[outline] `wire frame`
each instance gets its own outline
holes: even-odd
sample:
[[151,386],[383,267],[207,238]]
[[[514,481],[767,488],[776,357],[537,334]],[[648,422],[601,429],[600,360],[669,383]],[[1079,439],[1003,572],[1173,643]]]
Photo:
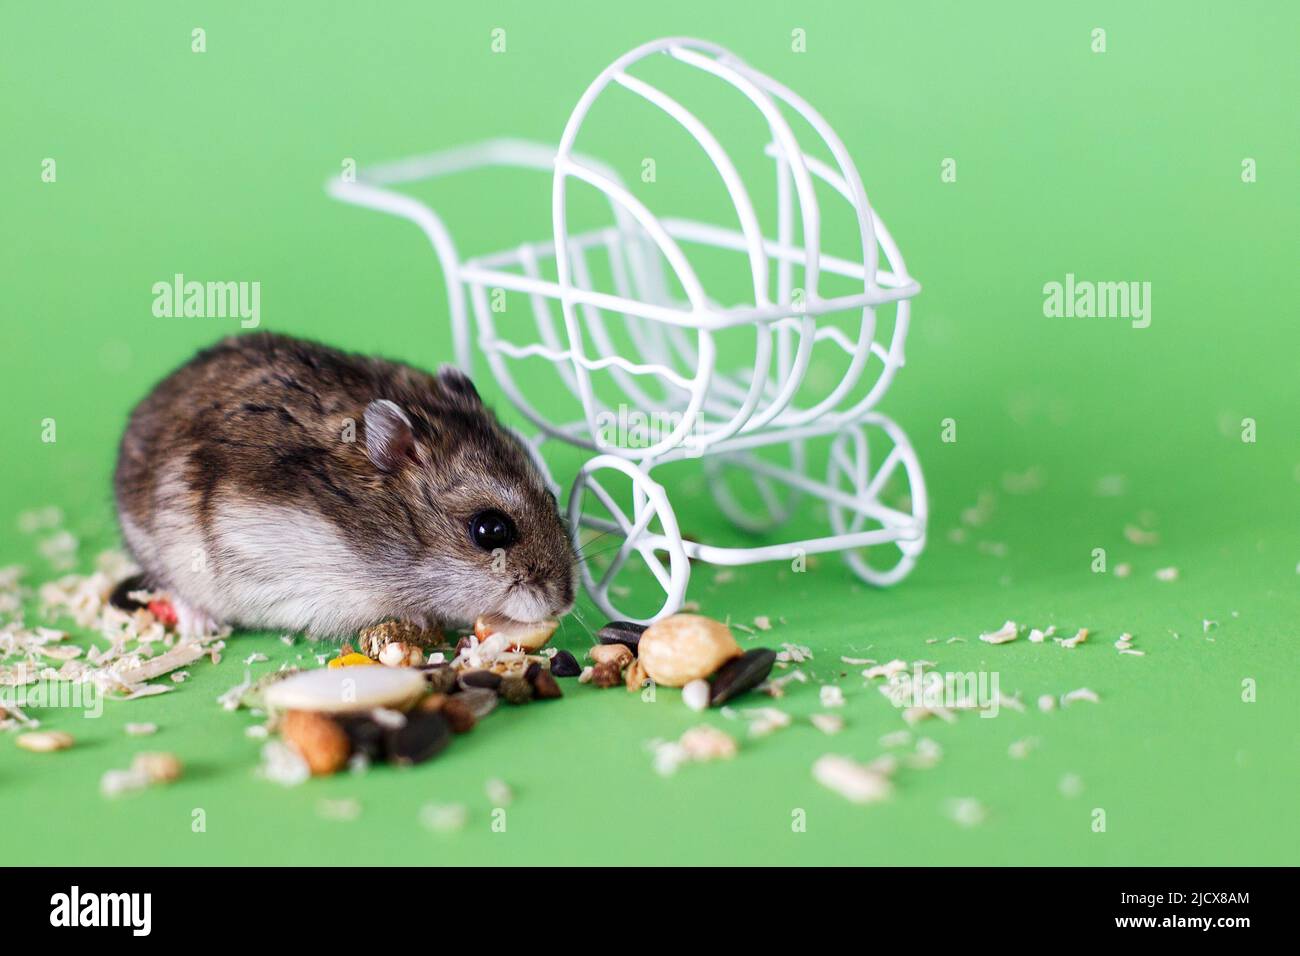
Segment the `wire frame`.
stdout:
[[[425,232],[445,276],[457,363],[472,373],[476,345],[502,391],[537,431],[531,450],[552,438],[593,452],[574,480],[567,507],[574,526],[623,539],[601,574],[583,564],[584,581],[597,604],[612,617],[649,620],[674,611],[684,599],[692,560],[731,566],[840,550],[861,579],[886,586],[908,574],[924,546],[929,505],[920,466],[904,431],[875,409],[903,362],[911,300],[919,291],[889,230],[873,209],[848,150],[824,118],[797,94],[712,42],[671,37],[645,44],[616,59],[584,90],[556,147],[505,138],[378,166],[330,180],[326,189],[337,199],[407,218]],[[734,225],[655,214],[620,179],[613,163],[576,148],[593,106],[605,95],[631,96],[652,106],[684,130],[715,170],[735,213]],[[441,217],[401,187],[471,169],[520,168],[551,177],[552,236],[463,259]],[[798,500],[813,499],[829,520],[829,534],[741,548],[686,541],[677,526],[670,495],[650,474],[667,461],[705,457],[701,470],[722,513],[745,531],[772,531],[794,514]],[[762,188],[746,181],[717,135],[686,105],[638,74],[637,65],[655,56],[723,85],[756,110],[769,138],[763,150],[775,176]],[[720,249],[745,263],[751,300],[724,307],[696,270],[688,249]],[[650,444],[627,448],[604,440],[599,422],[615,401],[649,413],[670,412],[673,425]],[[658,613],[637,617],[616,606],[613,583],[625,567],[639,561],[666,594]],[[515,368],[528,359],[548,366],[574,403],[572,420],[544,410]],[[823,250],[823,198],[847,208],[858,243],[855,255]],[[610,213],[607,225],[577,231],[569,229],[569,202],[576,185],[598,191]],[[752,332],[753,348],[739,370],[719,368],[718,339],[735,331]],[[819,345],[839,350],[848,365],[831,382],[814,381],[809,373]],[[738,501],[724,481],[728,473],[746,475],[760,493],[757,509]],[[753,197],[769,187],[775,196],[775,233],[763,232]],[[489,298],[502,293],[524,299],[528,307],[498,322]],[[829,439],[827,458],[819,464],[806,450],[819,439]],[[610,274],[608,289],[594,279],[598,264]],[[779,462],[756,453],[780,445]],[[615,481],[627,487],[625,501],[609,491]],[[622,340],[610,333],[615,319],[627,333]],[[890,482],[904,486],[901,498],[888,490]],[[892,328],[879,319],[892,309]]]
[[[552,213],[559,296],[570,347],[566,354],[573,367],[572,382],[593,436],[602,407],[592,387],[592,371],[613,366],[627,392],[627,373],[657,376],[680,388],[679,425],[656,444],[630,453],[646,460],[683,445],[696,452],[745,432],[798,425],[832,416],[839,421],[853,421],[876,405],[904,360],[903,350],[910,314],[907,300],[918,291],[889,232],[872,212],[855,165],[830,125],[804,99],[712,43],[671,37],[638,47],[611,63],[584,92],[567,122],[554,162]],[[663,110],[690,135],[713,164],[734,207],[740,230],[684,219],[661,220],[609,172],[574,154],[575,141],[595,102],[614,86]],[[623,364],[617,355],[583,350],[587,341],[600,345],[599,313],[606,309],[637,320],[636,303],[672,307],[654,295],[665,283],[644,284],[635,303],[626,294],[609,299],[584,282],[583,257],[587,236],[568,233],[566,200],[573,179],[599,190],[620,213],[616,240],[637,238],[623,250],[639,275],[650,275],[661,262],[669,267],[687,299],[668,320],[665,333],[639,336],[637,362]],[[777,169],[778,235],[764,237],[750,192],[720,140],[682,103],[628,71],[641,60],[661,55],[711,76],[739,91],[763,117],[772,138],[767,150]],[[715,305],[682,246],[687,242],[733,250],[748,257],[754,303],[728,309]],[[863,256],[859,263],[822,254],[821,211],[814,180],[822,180],[853,211]],[[806,380],[815,345],[828,340],[849,355],[849,367],[830,391],[802,409],[791,404]],[[758,330],[747,384],[719,376],[714,331],[743,325]],[[804,151],[781,106],[800,116],[835,162],[830,166]],[[861,281],[861,293],[824,298],[819,287],[824,270]],[[887,345],[875,341],[877,306],[898,303],[893,333]],[[871,356],[881,363],[881,372],[867,393],[844,408],[841,403],[856,387]],[[817,317],[858,309],[860,321],[856,337]],[[671,350],[694,366],[689,378],[673,371]],[[797,263],[804,278],[802,300],[794,300],[791,275]],[[802,248],[793,243],[795,217],[799,218]],[[768,295],[772,269],[777,273],[777,295]],[[882,247],[891,270],[878,269]],[[703,428],[702,415],[708,410],[715,420]],[[645,396],[629,394],[635,404]]]

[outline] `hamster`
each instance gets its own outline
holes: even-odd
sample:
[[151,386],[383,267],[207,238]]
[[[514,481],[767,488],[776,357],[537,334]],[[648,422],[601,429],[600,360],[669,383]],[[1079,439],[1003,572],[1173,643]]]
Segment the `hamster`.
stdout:
[[573,607],[577,561],[568,529],[527,448],[486,409],[470,379],[450,366],[432,376],[413,367],[268,332],[231,337],[201,352],[162,381],[133,411],[121,442],[113,486],[122,533],[149,586],[170,592],[183,634],[208,633],[222,625],[305,632],[314,637],[346,635],[390,617],[430,626],[490,615],[528,622],[565,614]]

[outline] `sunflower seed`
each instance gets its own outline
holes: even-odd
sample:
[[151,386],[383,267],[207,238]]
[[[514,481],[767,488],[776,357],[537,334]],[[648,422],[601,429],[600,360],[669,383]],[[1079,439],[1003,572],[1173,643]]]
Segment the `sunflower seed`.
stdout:
[[598,631],[597,637],[601,644],[605,645],[614,644],[621,644],[635,655],[641,636],[647,628],[647,626],[625,621],[615,621],[607,624]]
[[719,706],[756,687],[766,679],[776,661],[776,652],[765,648],[755,648],[726,663],[716,672],[710,694],[709,706]]
[[550,673],[555,677],[564,678],[581,675],[582,667],[572,653],[566,650],[558,650],[551,659]]

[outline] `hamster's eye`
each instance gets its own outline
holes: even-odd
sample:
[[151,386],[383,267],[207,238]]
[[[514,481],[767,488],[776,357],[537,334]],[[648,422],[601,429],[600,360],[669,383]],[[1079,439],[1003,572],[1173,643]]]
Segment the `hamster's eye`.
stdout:
[[518,533],[514,524],[508,516],[498,510],[490,509],[475,514],[470,521],[470,536],[476,546],[486,551],[509,547],[517,541]]

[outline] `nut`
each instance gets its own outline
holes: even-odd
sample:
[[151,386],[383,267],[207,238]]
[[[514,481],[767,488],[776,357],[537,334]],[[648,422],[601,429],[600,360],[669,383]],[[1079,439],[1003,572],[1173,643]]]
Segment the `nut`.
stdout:
[[591,681],[596,687],[607,688],[618,685],[622,679],[621,671],[618,665],[612,662],[604,662],[594,665]]
[[540,700],[555,699],[564,696],[551,670],[537,663],[533,663],[526,671],[525,676],[533,688],[534,696]]
[[525,623],[481,616],[474,622],[474,633],[481,642],[494,635],[501,635],[505,637],[510,648],[528,651],[537,651],[547,643],[558,626],[558,620],[546,619],[537,622]]
[[419,711],[436,713],[441,712],[445,704],[449,697],[446,693],[438,692],[434,692],[423,698],[417,705],[415,709]]
[[444,640],[443,632],[437,627],[427,630],[409,622],[397,620],[388,620],[359,631],[358,640],[361,652],[374,659],[378,659],[385,646],[391,643],[399,643],[423,648],[436,646],[442,644]]
[[379,652],[378,659],[381,664],[392,667],[411,667],[418,666],[424,662],[423,652],[418,646],[399,641],[391,641],[383,646]]
[[351,749],[347,734],[336,721],[319,712],[290,710],[285,714],[280,726],[280,733],[284,740],[295,748],[307,763],[313,775],[328,775],[338,771],[346,764]]
[[638,658],[651,678],[663,686],[681,687],[693,680],[707,677],[727,661],[742,654],[742,650],[725,624],[700,615],[676,614],[655,623],[646,630],[639,643]]
[[70,748],[74,744],[74,739],[70,734],[60,731],[34,731],[19,735],[14,741],[20,748],[33,752],[51,752]]
[[524,676],[510,676],[502,679],[498,692],[502,698],[512,704],[523,704],[531,700],[533,696],[533,688]]
[[467,732],[475,726],[477,719],[474,713],[467,704],[456,697],[448,697],[441,709],[440,712],[455,734],[462,734]]
[[450,692],[457,686],[457,673],[448,665],[436,665],[423,668],[422,671],[431,690],[437,693],[445,693]]
[[[629,692],[638,692],[649,679],[643,666],[639,660],[633,660],[626,670],[625,679],[626,687]],[[623,646],[621,645],[610,645],[613,646]]]
[[170,783],[180,778],[183,771],[183,764],[174,754],[166,752],[144,752],[135,755],[131,767],[132,772],[144,775],[151,784]]
[[621,669],[626,666],[630,665],[635,658],[631,651],[627,646],[617,643],[595,645],[588,650],[588,657],[597,663],[613,663]]

